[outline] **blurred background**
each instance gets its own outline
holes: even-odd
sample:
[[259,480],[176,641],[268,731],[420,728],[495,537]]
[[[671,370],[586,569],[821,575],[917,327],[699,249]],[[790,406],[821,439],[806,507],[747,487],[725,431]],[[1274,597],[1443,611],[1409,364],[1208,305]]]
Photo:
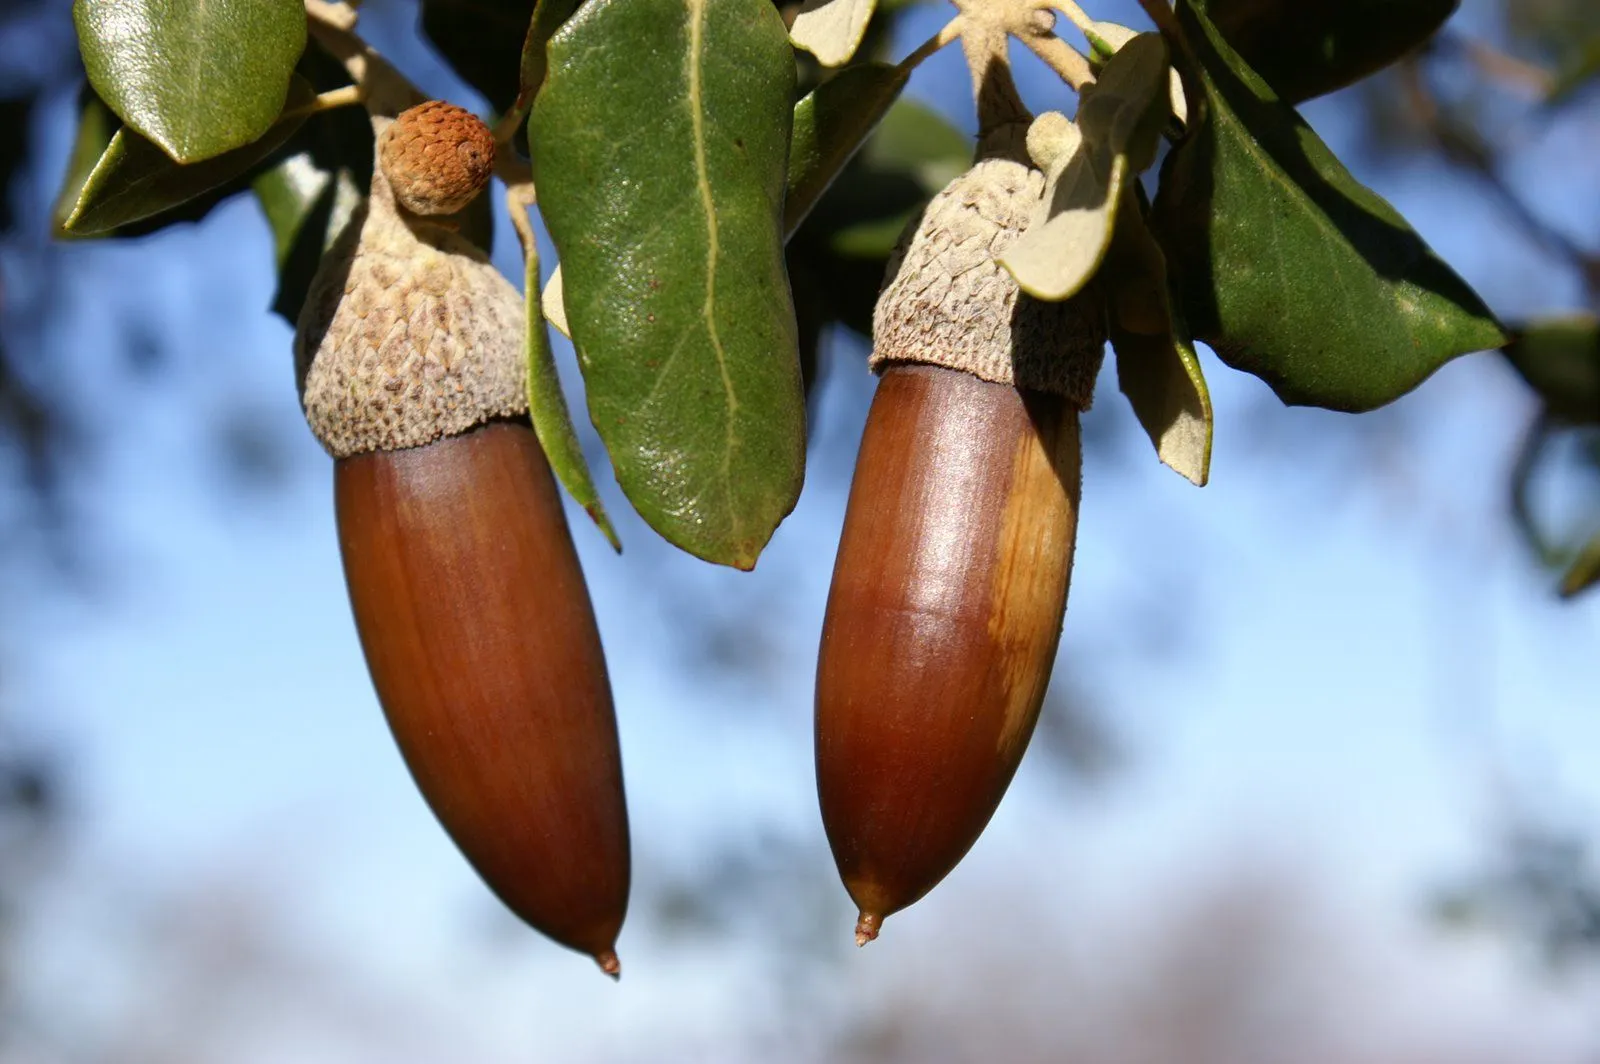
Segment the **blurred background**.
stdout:
[[[1059,1061],[1068,1064],[1567,1064],[1600,1059],[1600,593],[1559,600],[1560,567],[1600,521],[1600,441],[1564,423],[1498,353],[1459,359],[1393,407],[1360,418],[1281,406],[1264,385],[1203,355],[1218,414],[1211,485],[1198,491],[1159,464],[1109,375],[1087,419],[1084,505],[1067,628],[1043,720],[1014,786],[984,838],[946,882],[859,952],[815,806],[809,712],[817,638],[856,445],[873,388],[861,335],[829,325],[820,336],[806,492],[752,575],[711,568],[665,546],[603,485],[626,548],[616,557],[579,511],[571,511],[617,693],[636,866],[620,986],[512,920],[471,875],[416,794],[381,721],[349,615],[333,530],[329,460],[306,432],[293,389],[289,325],[269,311],[277,286],[272,235],[249,194],[141,239],[53,243],[50,208],[71,153],[82,77],[66,3],[11,0],[0,6],[0,976],[0,1063],[523,1061]],[[1600,90],[1583,76],[1600,62],[1600,13],[1588,0],[1468,1],[1426,55],[1302,110],[1357,175],[1391,200],[1507,321],[1600,310]],[[415,3],[369,0],[362,30],[430,93],[487,110],[418,33]],[[963,131],[974,125],[964,66],[953,50],[925,64],[907,91]],[[906,10],[887,49],[901,57],[949,17],[947,7]],[[1019,53],[1019,81],[1035,109],[1071,106],[1061,85]],[[1144,26],[1135,4],[1100,0],[1094,16]],[[501,218],[496,261],[517,278],[515,241]]]

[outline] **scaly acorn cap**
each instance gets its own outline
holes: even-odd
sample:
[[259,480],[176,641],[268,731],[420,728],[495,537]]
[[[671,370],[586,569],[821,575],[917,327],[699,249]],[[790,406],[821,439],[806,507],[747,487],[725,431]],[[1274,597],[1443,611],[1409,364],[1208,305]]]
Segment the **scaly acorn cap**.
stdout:
[[923,363],[961,370],[988,381],[1060,395],[1079,410],[1088,410],[1104,350],[1106,331],[1102,301],[1092,288],[1065,302],[1044,302],[1023,294],[1014,278],[996,260],[1025,230],[1046,187],[1043,174],[1014,157],[984,157],[931,200],[915,229],[905,235],[887,267],[888,281],[874,310],[872,368],[876,373],[895,363]]
[[[449,228],[400,215],[389,179],[375,166],[365,213],[359,211],[323,259],[297,323],[295,355],[302,405],[313,433],[334,458],[414,447],[463,432],[495,418],[526,413],[525,306],[522,297],[476,246]],[[374,131],[380,138],[393,119],[374,116]]]

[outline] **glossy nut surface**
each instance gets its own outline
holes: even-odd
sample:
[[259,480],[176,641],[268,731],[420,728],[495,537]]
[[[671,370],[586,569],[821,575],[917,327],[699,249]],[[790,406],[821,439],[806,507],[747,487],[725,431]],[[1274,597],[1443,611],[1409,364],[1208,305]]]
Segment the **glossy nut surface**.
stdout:
[[858,943],[874,938],[884,917],[920,899],[960,861],[986,825],[1009,784],[1037,720],[1061,631],[1076,529],[1080,460],[1077,411],[1059,400],[931,365],[900,365],[882,374],[859,454],[823,628],[817,685],[816,756],[819,795],[825,828],[844,884],[861,911]]
[[367,453],[335,462],[336,506],[342,553],[356,622],[377,693],[402,754],[424,797],[472,866],[509,908],[552,939],[590,955],[615,975],[614,944],[625,915],[630,879],[629,840],[618,739],[607,672],[590,602],[550,469],[527,423],[494,422],[412,450]]

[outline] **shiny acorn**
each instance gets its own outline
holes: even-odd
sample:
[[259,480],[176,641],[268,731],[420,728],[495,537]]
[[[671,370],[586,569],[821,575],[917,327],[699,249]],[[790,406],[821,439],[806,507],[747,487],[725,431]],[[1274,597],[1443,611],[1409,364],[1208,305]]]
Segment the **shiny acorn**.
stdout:
[[335,459],[335,498],[340,544],[355,621],[379,701],[411,774],[434,813],[479,875],[512,911],[552,939],[594,957],[609,975],[619,970],[614,946],[626,912],[630,875],[629,837],[618,738],[608,677],[593,612],[553,477],[527,416],[522,299],[477,249],[450,229],[400,215],[381,167],[366,209],[325,258],[298,324],[296,347],[303,405],[314,432]]
[[881,374],[860,449],[823,625],[816,691],[815,744],[818,791],[824,825],[843,884],[859,909],[857,944],[875,939],[885,918],[922,898],[961,861],[993,815],[1020,762],[1041,710],[1062,628],[1073,557],[1080,493],[1079,411],[1088,406],[1106,335],[1101,304],[1092,293],[1063,303],[1039,303],[1024,295],[993,259],[1021,230],[1043,187],[1038,172],[1010,158],[985,159],[934,199],[896,262],[875,314],[873,365]]

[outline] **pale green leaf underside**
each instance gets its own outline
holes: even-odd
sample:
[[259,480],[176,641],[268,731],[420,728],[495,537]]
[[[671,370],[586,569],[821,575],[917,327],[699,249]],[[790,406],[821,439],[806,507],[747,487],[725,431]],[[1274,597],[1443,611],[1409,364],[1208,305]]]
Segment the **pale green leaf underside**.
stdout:
[[1158,34],[1141,34],[1122,46],[1107,62],[1097,83],[1084,91],[1076,125],[1080,135],[1068,145],[1055,148],[1046,168],[1046,190],[1028,230],[999,258],[1026,294],[1055,302],[1073,297],[1093,278],[1109,248],[1127,176],[1149,162],[1158,125],[1149,119],[1152,112],[1165,113],[1162,92],[1168,70],[1165,48]]
[[541,297],[541,308],[545,319],[559,332],[570,339],[571,333],[567,323],[563,292],[564,286],[561,264],[557,263],[545,284]]
[[1119,384],[1163,463],[1201,487],[1208,482],[1213,435],[1213,415],[1208,388],[1185,323],[1172,307],[1163,257],[1144,221],[1137,202],[1124,203],[1116,238],[1103,270],[1108,290],[1109,330],[1117,362]]
[[[1045,300],[1064,300],[1078,293],[1099,268],[1111,240],[1122,186],[1127,172],[1125,157],[1099,157],[1081,136],[1055,158],[1046,171],[1046,185],[1041,204],[1028,230],[998,259],[1028,295]],[[1110,164],[1104,172],[1097,167],[1102,163]]]
[[1160,461],[1199,487],[1208,483],[1213,434],[1213,419],[1208,390],[1192,342],[1176,331],[1165,336],[1148,336],[1114,331],[1112,339],[1117,361],[1119,385],[1152,442]]
[[[1140,35],[1138,30],[1110,22],[1095,22],[1085,29],[1085,36],[1091,47],[1091,60],[1097,63],[1105,62],[1126,44]],[[1168,74],[1170,110],[1180,125],[1187,124],[1188,110],[1181,77],[1176,69],[1169,69]]]
[[822,65],[829,67],[841,66],[852,57],[859,46],[875,8],[875,0],[805,0],[790,29],[789,36],[795,46],[813,54]]

